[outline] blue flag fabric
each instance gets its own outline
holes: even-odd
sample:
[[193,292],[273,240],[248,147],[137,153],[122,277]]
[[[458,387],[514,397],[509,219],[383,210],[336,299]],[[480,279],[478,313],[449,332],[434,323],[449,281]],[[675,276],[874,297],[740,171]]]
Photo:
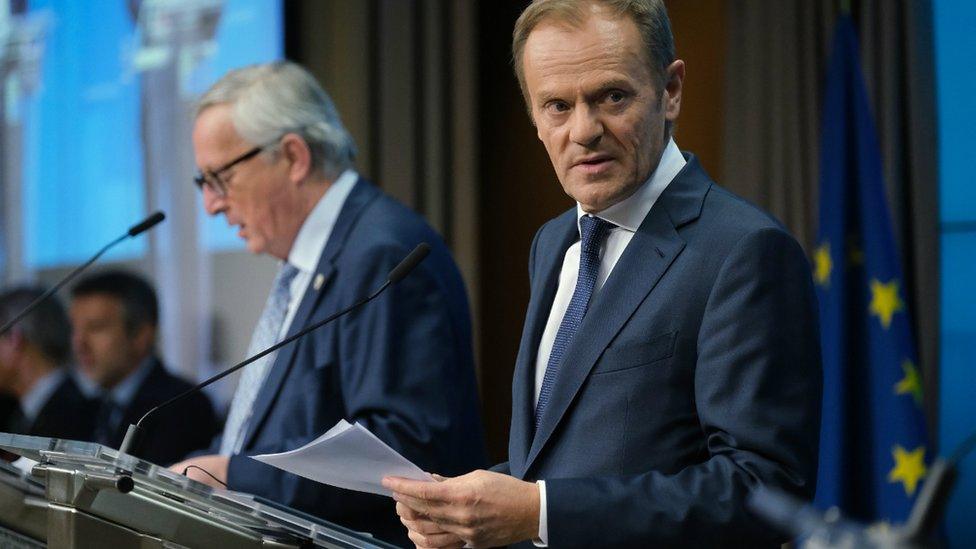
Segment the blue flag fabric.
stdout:
[[905,521],[933,456],[927,440],[922,403],[923,393],[900,264],[887,205],[880,150],[860,68],[857,38],[851,18],[842,16],[836,27],[826,84],[822,115],[819,232],[813,259],[815,281],[820,301],[824,368],[824,401],[816,504],[824,508],[836,505],[848,516],[862,520]]

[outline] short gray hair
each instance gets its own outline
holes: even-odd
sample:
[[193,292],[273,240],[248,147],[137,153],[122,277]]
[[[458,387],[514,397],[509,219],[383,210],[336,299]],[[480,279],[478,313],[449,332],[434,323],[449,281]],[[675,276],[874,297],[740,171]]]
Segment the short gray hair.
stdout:
[[667,68],[676,58],[674,40],[666,8],[662,0],[534,0],[522,13],[518,19],[514,28],[512,45],[514,69],[527,105],[530,100],[524,77],[523,58],[524,47],[531,32],[540,23],[547,20],[555,20],[576,27],[582,26],[589,16],[585,9],[589,5],[601,5],[608,9],[613,17],[628,17],[636,24],[643,42],[652,73],[662,87],[667,81]]
[[[50,296],[50,298],[39,304],[35,310],[15,324],[12,330],[21,334],[23,338],[34,346],[53,363],[57,366],[63,366],[70,358],[70,346],[71,328],[64,308],[56,296]],[[44,288],[27,286],[9,289],[0,294],[0,324],[5,324],[38,298],[44,294]]]
[[307,70],[292,62],[280,61],[271,63],[247,66],[228,72],[201,97],[195,109],[194,118],[210,107],[222,104],[231,105],[232,121],[238,134],[253,145],[267,145],[289,132],[301,136],[311,150],[313,168],[330,177],[336,177],[352,165],[356,154],[355,144],[344,126],[330,97]]

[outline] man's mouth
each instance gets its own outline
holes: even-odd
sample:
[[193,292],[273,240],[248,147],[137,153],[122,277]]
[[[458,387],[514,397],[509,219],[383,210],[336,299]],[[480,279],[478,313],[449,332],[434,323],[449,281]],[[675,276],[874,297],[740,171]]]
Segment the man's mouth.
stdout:
[[574,168],[587,173],[597,173],[607,168],[613,160],[613,157],[606,155],[596,155],[579,160],[575,163],[573,167]]

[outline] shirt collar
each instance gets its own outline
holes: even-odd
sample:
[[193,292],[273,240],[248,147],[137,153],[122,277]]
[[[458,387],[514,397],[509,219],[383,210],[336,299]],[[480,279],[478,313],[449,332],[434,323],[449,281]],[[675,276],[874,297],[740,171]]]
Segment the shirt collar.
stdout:
[[313,272],[316,268],[320,255],[328,241],[346,199],[359,177],[358,173],[350,169],[343,172],[323,195],[303,223],[300,229],[288,256],[288,263],[304,272]]
[[[648,179],[629,197],[617,203],[594,215],[630,232],[635,232],[649,212],[658,198],[685,165],[686,161],[672,137],[668,142],[662,154],[657,167]],[[581,205],[577,203],[577,221],[586,214]]]
[[141,362],[137,369],[106,393],[106,397],[111,399],[115,404],[122,408],[127,408],[135,397],[137,391],[154,366],[155,362],[155,357],[150,355]]
[[29,423],[33,423],[44,406],[48,402],[63,380],[66,374],[63,369],[57,369],[44,376],[36,382],[33,386],[20,400],[20,405],[22,413]]

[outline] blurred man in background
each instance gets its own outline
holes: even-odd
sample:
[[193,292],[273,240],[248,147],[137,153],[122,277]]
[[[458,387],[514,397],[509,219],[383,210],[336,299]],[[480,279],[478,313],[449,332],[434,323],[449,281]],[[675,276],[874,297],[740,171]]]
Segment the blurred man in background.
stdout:
[[[258,494],[393,541],[407,541],[389,498],[347,491],[301,479],[251,459],[247,455],[293,450],[311,441],[343,419],[359,423],[420,467],[460,472],[485,460],[471,345],[470,316],[464,285],[446,244],[421,217],[364,180],[353,169],[354,146],[327,94],[307,71],[293,63],[281,62],[232,70],[204,94],[197,109],[193,141],[204,205],[209,215],[224,215],[253,253],[271,255],[282,263],[248,351],[249,356],[371,294],[387,280],[388,272],[422,241],[431,245],[430,255],[401,282],[353,313],[315,331],[243,370],[222,437],[209,454],[176,466],[198,465],[235,489]],[[214,483],[201,473],[198,480]]]
[[[12,329],[0,337],[0,392],[13,399],[17,404],[4,419],[3,429],[9,432],[39,436],[85,441],[92,440],[96,404],[84,396],[65,367],[70,357],[70,327],[67,316],[59,300],[53,297],[42,303],[31,313],[14,325]],[[45,292],[42,288],[20,287],[5,291],[0,296],[0,325],[6,323]]]
[[[117,449],[129,425],[138,421],[147,411],[190,388],[191,384],[167,372],[155,349],[159,314],[156,294],[148,282],[139,276],[123,271],[107,271],[83,278],[72,290],[70,317],[73,333],[72,342],[78,366],[82,374],[94,381],[103,391],[96,416],[94,441]],[[192,451],[205,447],[217,431],[217,422],[210,400],[202,393],[197,393],[154,416],[146,422],[144,437],[134,454],[156,464],[167,465],[181,459]]]

